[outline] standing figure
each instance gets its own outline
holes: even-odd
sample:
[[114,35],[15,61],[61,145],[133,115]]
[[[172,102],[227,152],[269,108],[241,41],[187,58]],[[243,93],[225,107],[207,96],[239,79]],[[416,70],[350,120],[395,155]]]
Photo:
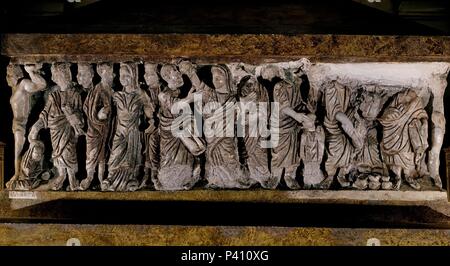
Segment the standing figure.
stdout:
[[395,184],[394,189],[400,189],[402,177],[403,173],[406,182],[415,189],[420,189],[420,185],[415,179],[428,174],[424,160],[424,156],[428,146],[428,115],[424,109],[422,101],[413,90],[408,89],[404,91],[397,93],[379,120],[383,127],[383,137],[381,145],[382,156],[387,166],[395,175]]
[[148,186],[147,182],[150,178],[153,182],[157,182],[157,176],[160,158],[160,146],[159,123],[158,117],[159,107],[158,95],[161,91],[160,85],[161,86],[157,70],[158,64],[145,63],[144,65],[145,71],[144,78],[148,87],[149,96],[149,105],[153,106],[153,110],[152,119],[148,120],[150,124],[144,133],[144,143],[145,147],[144,152],[145,156],[144,171],[144,177],[139,188],[144,188]]
[[40,184],[42,180],[48,180],[50,177],[50,172],[46,170],[45,171],[46,167],[44,167],[44,154],[45,148],[43,142],[36,140],[32,140],[30,144],[29,148],[25,153],[21,162],[20,172],[15,179],[10,180],[6,185],[7,188],[11,190],[31,190],[37,188]]
[[249,114],[241,114],[241,117],[245,115],[245,121],[241,121],[244,123],[245,133],[244,139],[245,147],[244,155],[246,164],[248,166],[251,179],[258,181],[263,188],[274,189],[278,186],[278,179],[271,174],[269,168],[268,153],[268,149],[262,146],[262,141],[268,139],[260,135],[259,126],[268,124],[269,114],[268,110],[266,110],[267,105],[261,104],[270,102],[268,96],[266,89],[258,81],[254,75],[249,75],[242,78],[238,86],[238,90],[239,100],[241,104],[241,112],[248,110]]
[[194,66],[189,62],[183,62],[182,71],[190,78],[197,93],[201,93],[203,108],[203,115],[205,122],[206,155],[205,172],[205,177],[208,182],[208,187],[213,188],[248,188],[257,182],[250,179],[248,171],[244,165],[239,161],[238,142],[235,132],[236,110],[236,89],[233,85],[230,70],[224,65],[215,65],[211,67],[212,79],[214,88],[209,87],[198,78]]
[[316,117],[314,113],[310,113],[304,121],[302,129],[304,130],[301,135],[300,148],[300,157],[303,164],[302,174],[303,178],[304,188],[308,189],[311,188],[321,188],[321,185],[324,180],[324,175],[321,168],[321,165],[324,153],[325,141],[325,134],[323,129],[321,125],[316,125]]
[[[103,180],[100,188],[104,191],[136,191],[139,187],[138,177],[142,161],[142,133],[139,128],[144,114],[149,118],[152,114],[148,110],[146,105],[147,101],[145,92],[140,89],[138,81],[138,69],[136,63],[121,63],[120,68],[120,82],[123,86],[123,90],[114,93],[113,100],[115,104],[117,112],[115,132],[110,156],[108,164],[109,170],[108,178]],[[107,110],[103,110],[104,117],[107,116]]]
[[361,134],[358,135],[361,138],[363,145],[354,149],[351,173],[354,175],[349,180],[353,182],[352,187],[362,190],[368,188],[374,190],[378,190],[382,185],[380,181],[383,181],[383,189],[389,189],[389,184],[392,185],[387,177],[387,173],[386,168],[381,159],[379,143],[378,139],[377,120],[378,115],[383,105],[381,97],[375,93],[371,92],[357,93],[359,95],[355,101],[355,105],[349,113],[349,116],[356,128]]
[[324,124],[326,131],[326,147],[327,159],[325,163],[325,168],[328,175],[327,179],[324,183],[331,184],[337,172],[337,179],[342,188],[348,187],[352,184],[347,180],[346,176],[350,171],[355,149],[362,149],[364,144],[363,133],[359,130],[364,128],[358,128],[351,119],[353,110],[350,107],[350,96],[351,92],[349,88],[339,83],[335,79],[325,85],[323,97],[326,112],[324,120]]
[[[195,157],[204,152],[205,148],[202,140],[191,132],[190,136],[175,136],[172,130],[176,123],[177,118],[179,118],[179,114],[172,113],[172,107],[175,105],[189,104],[193,102],[193,90],[191,90],[186,98],[180,99],[181,88],[184,84],[182,75],[175,64],[166,64],[161,67],[160,73],[162,78],[167,84],[162,89],[158,96],[159,104],[159,123],[160,145],[160,161],[157,180],[154,180],[154,185],[157,190],[187,190],[192,188],[200,178],[200,173],[201,169]],[[190,119],[190,115],[185,118]]]
[[[112,89],[114,76],[112,63],[101,63],[97,65],[97,72],[101,78],[101,82],[94,87],[90,89],[84,103],[83,110],[86,115],[88,128],[87,127],[86,142],[87,146],[86,151],[86,160],[87,178],[83,180],[80,185],[80,190],[87,190],[92,182],[97,166],[98,168],[98,179],[101,185],[104,178],[106,162],[108,140],[112,115],[112,99],[113,91]],[[78,80],[80,84],[85,80],[92,82],[92,78],[87,77],[83,77],[80,82],[80,77]],[[82,71],[85,73],[90,73],[90,71]]]
[[34,105],[33,96],[35,93],[46,89],[47,83],[43,77],[41,72],[42,64],[35,64],[25,65],[25,69],[28,73],[31,79],[26,79],[20,65],[9,64],[7,68],[7,80],[8,84],[12,89],[12,94],[10,101],[13,113],[13,124],[12,128],[14,136],[14,159],[15,173],[12,179],[15,179],[20,172],[21,156],[25,140],[26,128],[30,112]]
[[67,176],[70,184],[68,189],[73,191],[79,189],[79,183],[75,175],[78,169],[76,146],[79,135],[84,135],[83,129],[84,121],[81,109],[82,105],[80,93],[75,88],[72,82],[72,78],[69,63],[54,63],[51,67],[52,79],[57,85],[53,88],[41,113],[38,120],[33,126],[30,131],[29,140],[37,140],[39,131],[43,128],[50,128],[51,141],[53,150],[52,155],[53,163],[58,171],[58,176],[51,181],[51,190],[60,190],[63,186]]
[[273,176],[277,178],[277,184],[284,175],[285,184],[291,189],[299,189],[300,186],[296,179],[296,170],[300,163],[300,158],[299,154],[300,146],[300,124],[304,122],[307,118],[305,114],[299,112],[302,102],[300,92],[300,88],[294,85],[294,83],[286,79],[284,74],[278,66],[272,65],[266,65],[261,71],[261,78],[273,85],[273,101],[279,106],[278,110],[272,108],[270,117],[271,131],[271,140],[277,140],[278,144],[273,147],[271,152],[272,156],[271,165],[271,169]]

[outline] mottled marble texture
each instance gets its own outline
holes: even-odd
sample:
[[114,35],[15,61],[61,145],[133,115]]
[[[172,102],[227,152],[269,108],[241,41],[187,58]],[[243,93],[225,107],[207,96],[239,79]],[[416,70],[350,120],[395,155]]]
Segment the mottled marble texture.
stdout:
[[318,60],[334,62],[373,61],[450,61],[450,37],[382,36],[358,35],[303,35],[249,34],[231,35],[179,34],[5,34],[2,39],[2,54],[12,57],[18,61],[33,61],[46,58],[46,60],[83,61],[110,60],[118,61],[133,60],[149,60],[166,59],[176,57],[190,57],[194,59],[222,62],[235,58],[251,63],[260,63],[264,61],[274,61],[307,57],[314,61]]

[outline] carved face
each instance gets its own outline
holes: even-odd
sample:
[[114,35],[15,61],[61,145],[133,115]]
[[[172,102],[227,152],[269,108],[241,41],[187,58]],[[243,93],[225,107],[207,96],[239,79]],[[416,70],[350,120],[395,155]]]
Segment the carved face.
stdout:
[[155,87],[159,86],[159,79],[158,75],[156,71],[156,66],[151,64],[146,64],[145,67],[145,71],[144,78],[146,82],[147,85],[151,87]]
[[8,86],[12,87],[16,86],[19,80],[20,79],[24,77],[24,75],[19,65],[9,65],[7,68],[7,75],[6,79],[8,84]]
[[52,66],[52,80],[60,87],[61,91],[64,91],[70,88],[72,81],[70,70],[68,66],[62,66],[56,67]]
[[221,93],[228,93],[228,82],[226,72],[222,69],[217,67],[213,67],[211,70],[212,74],[212,78],[213,84],[216,90],[217,91]]
[[102,63],[97,66],[97,72],[101,78],[101,82],[103,82],[112,86],[112,85],[115,75],[113,71],[113,68],[112,64],[110,64]]
[[125,66],[121,66],[120,69],[120,82],[122,85],[122,86],[126,88],[132,86],[133,82],[133,77],[132,73],[131,73],[129,68]]
[[174,68],[170,68],[167,72],[167,74],[165,78],[165,80],[168,84],[169,88],[173,89],[177,89],[183,86],[184,82],[181,74],[178,70]]
[[361,113],[364,118],[370,120],[368,121],[372,121],[375,120],[379,113],[381,108],[381,98],[376,96],[377,95],[371,95],[369,94],[365,96],[363,101],[360,106]]
[[261,75],[263,79],[270,81],[274,78],[280,75],[280,71],[278,67],[273,65],[269,65],[269,66],[264,67],[261,72]]
[[248,95],[254,91],[254,88],[256,81],[252,76],[251,78],[247,80],[243,86],[241,88],[241,96],[244,97],[248,96]]
[[408,103],[412,101],[416,98],[417,98],[417,94],[412,90],[407,90],[405,93],[405,102],[409,102]]
[[94,76],[93,73],[92,69],[90,65],[79,65],[78,68],[77,80],[80,85],[84,88],[88,88],[92,86],[92,81]]

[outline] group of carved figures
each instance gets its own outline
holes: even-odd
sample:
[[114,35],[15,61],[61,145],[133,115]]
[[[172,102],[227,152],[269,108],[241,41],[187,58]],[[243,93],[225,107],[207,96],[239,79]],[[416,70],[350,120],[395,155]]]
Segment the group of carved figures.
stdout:
[[[200,79],[199,67],[186,59],[176,63],[144,63],[142,68],[135,62],[120,63],[119,75],[120,87],[114,84],[115,72],[113,63],[78,63],[75,69],[70,63],[52,63],[50,69],[52,82],[46,81],[42,64],[8,65],[7,80],[13,91],[11,99],[15,145],[15,174],[7,184],[7,189],[16,190],[49,189],[54,190],[66,189],[72,191],[94,188],[94,176],[99,180],[98,188],[104,191],[132,191],[148,188],[159,190],[187,190],[205,183],[208,188],[237,188],[242,189],[259,186],[269,189],[285,186],[291,189],[328,189],[332,186],[357,189],[400,189],[403,180],[413,189],[420,189],[419,178],[429,177],[426,156],[428,148],[428,115],[421,100],[413,89],[403,88],[386,100],[375,90],[356,89],[331,79],[323,83],[318,93],[303,91],[307,79],[301,69],[291,69],[268,63],[258,69],[237,65],[232,69],[227,65],[209,65],[210,82]],[[181,102],[192,104],[196,95],[201,95],[203,105],[213,101],[226,108],[237,102],[275,102],[279,104],[279,112],[266,112],[269,120],[278,119],[277,145],[266,149],[260,145],[262,139],[275,138],[247,134],[242,137],[226,136],[174,136],[171,128],[178,115],[172,112],[172,106]],[[45,102],[36,121],[29,121],[30,113],[37,101]],[[86,175],[80,176],[78,167],[79,158],[86,158]],[[86,140],[86,154],[80,156],[78,142],[82,135]],[[42,138],[43,129],[49,129],[51,147]],[[223,119],[223,117],[205,112],[201,119]],[[144,69],[144,83],[139,80],[139,69]],[[51,148],[51,159],[47,159],[44,152]],[[188,93],[184,96],[181,88],[188,86]],[[97,74],[99,81],[95,86],[92,81]],[[440,186],[440,178],[433,179],[436,186]],[[76,69],[76,83],[71,76]]]

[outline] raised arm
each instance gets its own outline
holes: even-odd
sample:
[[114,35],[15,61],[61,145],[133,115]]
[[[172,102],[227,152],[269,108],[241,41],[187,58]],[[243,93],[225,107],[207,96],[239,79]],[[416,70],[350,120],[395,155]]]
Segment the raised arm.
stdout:
[[42,64],[32,64],[28,65],[25,65],[25,69],[28,73],[30,77],[30,80],[23,80],[25,90],[31,93],[37,92],[46,89],[47,85],[47,84],[46,80],[42,77],[41,68],[42,70]]

